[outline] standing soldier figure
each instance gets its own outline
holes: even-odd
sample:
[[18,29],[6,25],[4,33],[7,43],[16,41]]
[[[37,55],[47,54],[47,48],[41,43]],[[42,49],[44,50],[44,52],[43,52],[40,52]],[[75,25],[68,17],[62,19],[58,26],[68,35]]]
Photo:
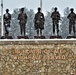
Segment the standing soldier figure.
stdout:
[[76,15],[73,11],[75,10],[72,8],[70,9],[71,13],[66,17],[69,19],[69,34],[71,34],[72,28],[73,26],[73,31],[75,36],[75,25]]
[[53,34],[55,34],[55,25],[57,29],[57,36],[59,33],[59,26],[60,14],[57,10],[57,7],[55,7],[54,10],[54,12],[52,12],[51,16],[53,24]]
[[9,35],[9,31],[8,28],[10,27],[11,15],[9,12],[9,9],[6,9],[6,12],[3,17],[5,30],[5,35]]
[[27,16],[25,12],[24,14],[24,8],[21,8],[21,11],[19,15],[18,14],[18,18],[20,26],[21,36],[23,31],[24,32],[24,36],[25,36],[25,32],[26,26],[25,27],[27,20]]
[[44,20],[44,15],[41,11],[41,8],[38,8],[38,12],[35,14],[34,23],[35,28],[37,31],[37,36],[39,36],[39,32],[40,32],[40,36],[42,36],[42,31],[44,28],[44,24],[45,18]]

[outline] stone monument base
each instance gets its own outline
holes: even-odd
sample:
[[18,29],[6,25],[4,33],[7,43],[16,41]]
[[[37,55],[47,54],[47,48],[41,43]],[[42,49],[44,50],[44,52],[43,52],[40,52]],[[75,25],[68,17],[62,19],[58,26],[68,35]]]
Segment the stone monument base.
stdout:
[[1,39],[13,39],[12,36],[2,36]]
[[0,75],[76,75],[76,41],[75,39],[71,40],[63,39],[29,39],[31,40],[27,39],[20,39],[22,40],[16,39],[11,39],[13,40],[9,39],[7,40],[1,39],[0,42]]
[[70,40],[64,39],[36,39],[24,39],[18,40],[20,39],[15,39],[9,40],[11,39],[6,40],[2,39],[0,41],[0,75],[76,75],[76,41],[74,38],[73,40],[69,39]]
[[67,39],[76,38],[75,36],[67,36]]
[[18,39],[29,39],[29,37],[27,36],[17,36]]
[[63,38],[59,35],[57,36],[50,36],[50,39],[57,39],[55,38],[60,39],[61,39]]
[[35,39],[45,39],[45,36],[34,36]]

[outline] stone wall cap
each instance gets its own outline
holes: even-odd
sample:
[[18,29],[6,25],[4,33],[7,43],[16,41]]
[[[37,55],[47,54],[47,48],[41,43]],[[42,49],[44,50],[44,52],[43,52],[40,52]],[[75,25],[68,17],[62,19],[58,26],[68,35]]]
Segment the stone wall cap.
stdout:
[[76,44],[76,39],[0,39],[0,45],[7,45],[11,44],[9,45],[14,44],[35,44],[33,45],[38,44]]

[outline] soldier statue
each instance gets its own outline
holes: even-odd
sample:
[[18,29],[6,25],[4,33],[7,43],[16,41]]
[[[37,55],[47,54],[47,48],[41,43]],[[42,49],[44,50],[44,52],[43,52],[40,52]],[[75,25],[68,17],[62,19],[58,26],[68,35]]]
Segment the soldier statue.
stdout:
[[57,10],[57,7],[54,8],[54,13],[53,11],[51,15],[53,26],[53,34],[55,34],[55,26],[57,30],[57,35],[59,35],[59,26],[60,14]]
[[41,11],[41,8],[39,6],[38,11],[35,15],[34,22],[34,26],[37,32],[37,36],[42,36],[42,31],[44,28],[44,24],[45,18],[44,20],[44,15]]
[[10,27],[11,15],[9,12],[9,9],[6,9],[6,12],[3,16],[4,25],[5,29],[5,35],[9,35],[9,31],[8,28]]
[[71,35],[72,28],[73,26],[74,37],[75,35],[75,26],[76,14],[74,13],[74,9],[72,8],[69,10],[71,11],[69,15],[67,17],[69,20],[69,35]]
[[20,13],[18,16],[19,24],[20,24],[20,28],[21,36],[24,31],[24,37],[25,35],[26,26],[27,20],[27,16],[25,12],[24,14],[24,8],[21,8]]

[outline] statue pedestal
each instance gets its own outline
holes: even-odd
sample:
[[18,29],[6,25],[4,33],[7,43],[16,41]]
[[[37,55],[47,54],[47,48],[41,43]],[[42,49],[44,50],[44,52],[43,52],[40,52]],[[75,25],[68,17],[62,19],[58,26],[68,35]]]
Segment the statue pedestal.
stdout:
[[45,36],[34,36],[35,39],[45,39]]
[[50,39],[57,39],[55,38],[60,39],[61,39],[63,38],[59,35],[57,36],[50,36]]
[[67,39],[75,38],[74,39],[76,38],[75,36],[70,36],[72,35],[68,36],[67,35]]
[[2,36],[1,39],[13,39],[12,36]]
[[29,37],[27,36],[17,36],[18,39],[29,39]]

